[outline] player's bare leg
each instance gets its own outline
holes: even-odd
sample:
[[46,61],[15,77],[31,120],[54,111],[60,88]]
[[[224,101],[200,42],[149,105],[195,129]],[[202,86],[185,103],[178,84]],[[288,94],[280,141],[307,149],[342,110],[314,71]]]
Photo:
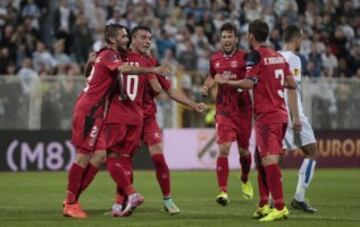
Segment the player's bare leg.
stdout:
[[218,185],[220,192],[217,196],[216,198],[216,202],[221,205],[225,206],[230,202],[227,191],[227,182],[229,174],[228,156],[230,151],[231,143],[222,143],[224,144],[219,144],[219,148],[220,152],[219,156],[217,160],[216,169]]
[[163,196],[165,210],[170,214],[176,214],[180,212],[180,210],[173,201],[172,198],[170,184],[170,174],[169,169],[163,154],[162,143],[156,143],[158,144],[150,145],[148,148],[154,164],[155,166],[156,172],[156,176],[162,192]]
[[63,215],[68,217],[81,218],[86,218],[87,214],[83,211],[82,210],[77,200],[77,194],[81,186],[81,181],[83,177],[85,169],[87,166],[89,162],[90,155],[79,152],[76,155],[76,156],[75,160],[70,169],[69,168],[68,176],[67,195],[65,200],[63,203],[64,207],[63,211]]
[[242,194],[245,200],[251,200],[253,197],[253,188],[251,183],[248,179],[248,176],[250,171],[252,159],[250,151],[239,146],[238,149],[240,157],[241,171],[241,180]]
[[316,145],[315,143],[311,143],[301,147],[302,152],[303,150],[304,156],[305,156],[302,164],[299,170],[298,177],[298,181],[294,198],[291,203],[291,205],[293,208],[301,210],[307,213],[313,213],[317,211],[318,210],[314,208],[309,205],[305,200],[305,194],[306,190],[310,184],[314,174],[314,170],[316,165],[317,153]]

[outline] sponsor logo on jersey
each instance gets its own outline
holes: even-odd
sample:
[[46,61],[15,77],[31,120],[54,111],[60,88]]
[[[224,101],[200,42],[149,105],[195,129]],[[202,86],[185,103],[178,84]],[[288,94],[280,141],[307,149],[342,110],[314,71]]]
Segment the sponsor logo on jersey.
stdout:
[[238,76],[230,71],[224,71],[223,74],[224,79],[228,80],[232,79],[236,79],[237,77]]

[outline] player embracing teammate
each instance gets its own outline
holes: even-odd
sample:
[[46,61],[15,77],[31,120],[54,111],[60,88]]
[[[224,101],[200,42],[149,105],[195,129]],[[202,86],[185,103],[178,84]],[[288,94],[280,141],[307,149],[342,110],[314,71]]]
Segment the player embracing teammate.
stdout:
[[[248,33],[248,40],[251,51],[245,56],[246,66],[246,78],[241,80],[234,81],[226,79],[223,75],[219,74],[215,76],[215,81],[219,84],[224,84],[244,89],[252,89],[254,100],[254,110],[256,141],[256,157],[258,173],[258,180],[260,199],[258,207],[253,215],[254,218],[259,218],[260,221],[272,221],[280,219],[286,219],[289,215],[289,211],[285,206],[283,196],[281,171],[278,162],[279,158],[282,153],[282,142],[284,138],[288,121],[288,116],[284,99],[284,87],[291,89],[296,89],[296,83],[287,63],[283,56],[265,45],[267,39],[269,34],[269,28],[265,21],[255,20],[249,24]],[[292,118],[293,129],[297,132],[301,130],[301,123],[298,118]],[[293,107],[296,103],[297,98],[295,93],[289,101]],[[274,202],[274,207],[272,210],[268,204],[270,193]]]
[[[162,153],[160,131],[155,119],[148,120],[145,128],[144,123],[144,107],[143,99],[147,91],[148,103],[148,111],[147,116],[153,117],[156,111],[151,94],[159,92],[162,86],[171,98],[188,106],[201,113],[206,109],[206,105],[202,103],[195,103],[182,94],[171,87],[171,83],[162,76],[169,75],[168,68],[158,67],[156,60],[147,53],[151,43],[151,32],[149,28],[142,26],[134,28],[132,35],[134,50],[128,51],[129,38],[126,28],[120,25],[108,25],[105,29],[105,36],[108,46],[95,54],[91,54],[85,72],[89,84],[80,95],[74,110],[73,133],[72,143],[77,147],[77,157],[69,171],[67,197],[64,203],[64,215],[77,218],[87,218],[86,214],[81,208],[78,200],[82,192],[87,188],[94,178],[102,164],[107,163],[107,168],[117,187],[117,194],[112,211],[112,216],[129,216],[135,208],[141,204],[144,198],[138,193],[132,185],[132,156],[139,146],[142,134],[149,149],[156,167],[158,180],[164,195],[165,209],[172,214],[179,213],[178,209],[171,199],[170,188],[169,171]],[[90,109],[93,101],[97,110]],[[101,103],[97,104],[97,96],[101,97]],[[88,101],[84,108],[83,99]],[[86,109],[80,112],[79,106]],[[99,95],[94,96],[97,91]]]
[[[77,152],[75,160],[68,173],[67,195],[63,204],[64,206],[63,215],[78,218],[86,218],[87,214],[82,210],[79,204],[78,199],[82,191],[84,191],[91,182],[98,171],[99,166],[105,162],[108,146],[108,142],[106,136],[108,129],[105,124],[109,107],[109,102],[115,90],[123,91],[122,75],[143,74],[143,76],[150,74],[168,74],[167,70],[161,67],[140,67],[124,63],[121,57],[121,53],[125,53],[129,40],[126,27],[116,24],[106,25],[104,33],[107,46],[99,51],[93,64],[88,79],[88,84],[78,98],[74,110],[72,126],[72,143],[75,145]],[[124,210],[124,214],[132,213],[130,212],[141,203],[143,199],[141,195],[137,193],[131,183],[126,176],[123,168],[118,159],[111,156],[107,161],[107,166],[109,173],[119,188],[125,192],[130,201]]]

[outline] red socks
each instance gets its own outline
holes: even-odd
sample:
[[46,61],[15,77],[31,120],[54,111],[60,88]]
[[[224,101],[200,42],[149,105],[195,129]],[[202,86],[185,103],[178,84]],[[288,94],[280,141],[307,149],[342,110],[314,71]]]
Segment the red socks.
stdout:
[[107,160],[107,168],[111,176],[116,183],[118,185],[116,186],[120,188],[126,193],[124,194],[129,195],[136,192],[134,188],[129,181],[125,174],[125,172],[123,168],[120,163],[120,160],[116,158],[112,157],[108,157]]
[[259,166],[258,169],[258,176],[259,194],[260,196],[259,207],[263,207],[264,205],[268,204],[269,196],[269,190],[267,184],[266,174],[263,168],[264,168],[263,166]]
[[84,172],[84,168],[77,164],[78,163],[73,163],[68,173],[68,178],[67,195],[66,199],[68,203],[75,203],[76,201],[77,193],[79,190],[81,186],[81,182]]
[[248,180],[248,178],[251,166],[252,158],[250,153],[249,152],[248,156],[244,157],[240,157],[241,171],[241,179],[243,183],[246,183]]
[[[124,169],[125,175],[131,184],[132,182],[133,184],[133,173],[132,158],[128,157],[123,157],[123,155],[120,159],[120,163],[121,165]],[[126,194],[118,185],[117,188],[115,202],[117,204],[123,204],[124,200],[125,200]]]
[[282,178],[280,169],[278,164],[273,164],[268,166],[264,167],[266,172],[266,176],[268,187],[274,201],[274,207],[278,210],[282,210],[284,207],[283,193],[282,186]]
[[229,174],[228,158],[227,157],[219,156],[217,160],[217,164],[216,169],[217,175],[218,185],[221,191],[227,192],[227,182]]
[[90,163],[89,163],[84,172],[79,191],[77,194],[77,200],[80,195],[90,184],[93,180],[96,174],[98,173],[99,169]]
[[171,196],[170,187],[170,176],[169,169],[166,162],[163,154],[161,153],[160,153],[152,156],[152,159],[155,166],[156,172],[156,176],[162,192],[164,198],[170,197]]
[[129,182],[133,183],[133,167],[132,158],[128,157],[122,157],[124,156],[120,157],[120,163],[123,168],[125,172],[126,177],[128,178]]

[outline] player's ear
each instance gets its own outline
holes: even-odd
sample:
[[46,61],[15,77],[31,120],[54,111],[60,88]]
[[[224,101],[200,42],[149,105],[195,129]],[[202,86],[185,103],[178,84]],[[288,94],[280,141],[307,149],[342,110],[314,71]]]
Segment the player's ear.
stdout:
[[108,41],[109,40],[113,45],[115,42],[115,38],[113,37],[109,37]]

